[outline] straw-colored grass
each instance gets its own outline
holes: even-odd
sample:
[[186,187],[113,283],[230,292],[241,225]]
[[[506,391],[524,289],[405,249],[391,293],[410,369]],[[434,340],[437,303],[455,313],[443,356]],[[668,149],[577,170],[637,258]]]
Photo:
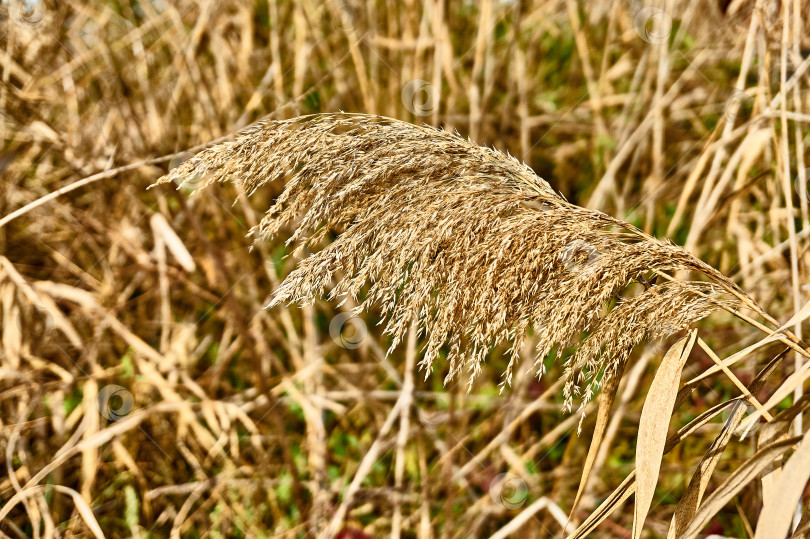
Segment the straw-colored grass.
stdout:
[[[800,0],[708,2],[448,1],[142,2],[0,1],[0,470],[0,533],[12,537],[498,537],[806,537],[810,524],[806,386],[810,208],[807,144],[810,115],[809,4]],[[166,174],[186,185],[145,189]]]

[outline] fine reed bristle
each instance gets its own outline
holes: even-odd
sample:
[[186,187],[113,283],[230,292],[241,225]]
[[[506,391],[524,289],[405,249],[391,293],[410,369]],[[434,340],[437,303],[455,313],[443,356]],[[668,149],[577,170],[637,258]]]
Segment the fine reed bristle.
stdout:
[[[421,366],[428,374],[441,349],[447,352],[450,379],[467,368],[471,384],[494,345],[507,345],[510,360],[501,385],[509,385],[526,331],[532,328],[538,337],[535,368],[542,373],[543,359],[555,348],[579,346],[566,365],[565,407],[571,409],[575,395],[586,401],[592,396],[596,374],[604,370],[609,377],[637,344],[646,339],[668,337],[704,317],[719,306],[731,306],[730,292],[742,294],[730,280],[680,247],[647,235],[628,223],[569,203],[528,167],[509,156],[446,131],[375,116],[339,113],[261,122],[243,131],[235,140],[207,149],[161,178],[158,183],[196,180],[196,191],[216,182],[240,182],[249,193],[270,182],[285,180],[284,190],[252,233],[257,241],[271,237],[290,225],[294,230],[288,241],[313,250],[282,283],[270,304],[310,303],[328,289],[328,298],[355,296],[367,285],[367,292],[358,309],[378,306],[395,348],[414,321],[426,341]],[[669,274],[683,270],[699,273],[709,281],[657,283],[630,297],[621,296],[633,280],[654,273]],[[331,230],[338,235],[325,246],[323,240]]]

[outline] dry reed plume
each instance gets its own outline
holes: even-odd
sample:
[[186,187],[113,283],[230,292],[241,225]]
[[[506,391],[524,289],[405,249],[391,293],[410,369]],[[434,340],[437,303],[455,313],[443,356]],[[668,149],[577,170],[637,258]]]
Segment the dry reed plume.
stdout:
[[[251,233],[258,241],[269,239],[286,227],[295,229],[287,242],[299,242],[297,252],[323,247],[307,256],[276,290],[270,306],[291,302],[310,304],[329,287],[328,298],[359,297],[365,284],[370,285],[356,311],[378,305],[392,340],[389,352],[401,342],[412,323],[427,340],[421,365],[426,376],[444,348],[450,368],[446,382],[467,368],[470,387],[493,345],[509,345],[510,360],[500,387],[510,384],[527,329],[538,334],[534,366],[542,375],[546,356],[556,349],[580,345],[565,367],[565,408],[570,410],[577,395],[583,404],[592,398],[597,376],[603,369],[608,379],[623,367],[632,349],[643,340],[666,338],[701,319],[719,306],[734,307],[727,294],[743,295],[733,282],[683,249],[654,237],[621,220],[570,204],[530,169],[514,158],[439,129],[376,116],[338,113],[259,123],[244,130],[232,141],[207,149],[161,178],[158,182],[192,183],[196,192],[216,182],[239,182],[248,193],[289,176],[282,193]],[[668,282],[651,286],[645,277],[680,271],[697,272],[712,281]],[[638,295],[622,296],[634,280],[648,285]],[[326,246],[324,241],[333,230],[338,236]],[[579,342],[584,331],[591,335]]]

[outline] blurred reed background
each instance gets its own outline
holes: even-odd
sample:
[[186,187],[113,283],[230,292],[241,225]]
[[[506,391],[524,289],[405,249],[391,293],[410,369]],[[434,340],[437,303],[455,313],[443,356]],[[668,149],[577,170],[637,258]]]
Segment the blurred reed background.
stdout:
[[[386,357],[390,338],[379,334],[378,313],[351,316],[352,304],[318,300],[313,307],[263,307],[296,262],[282,235],[249,251],[248,232],[284,185],[265,186],[248,200],[236,185],[218,184],[191,198],[188,189],[145,189],[212,141],[227,139],[259,118],[284,119],[317,112],[364,112],[439,126],[522,159],[571,202],[629,221],[651,235],[671,239],[726,274],[782,324],[798,313],[788,329],[800,340],[808,289],[810,66],[809,5],[799,0],[601,2],[553,1],[184,1],[100,2],[4,0],[0,4],[0,106],[4,144],[0,156],[0,456],[0,529],[6,536],[303,537],[336,530],[339,537],[555,537],[583,522],[633,470],[640,411],[668,342],[638,347],[624,377],[580,502],[568,523],[597,417],[594,401],[577,436],[578,415],[562,412],[562,361],[551,362],[543,379],[517,369],[511,390],[497,392],[508,358],[494,349],[468,394],[464,378],[442,385],[448,366],[439,360],[427,381],[414,369],[423,343],[414,336]],[[785,346],[756,327],[719,312],[699,324],[701,339],[683,370],[686,381],[703,375],[678,402],[669,432],[701,419],[664,457],[644,535],[664,538],[695,468],[735,415],[726,404],[743,403],[778,426],[764,434],[756,412],[711,465],[697,496],[718,491],[737,469],[762,462],[762,444],[803,436],[805,358],[796,350],[755,377]],[[763,504],[780,491],[776,474],[749,483],[709,509],[700,533],[752,538]],[[633,497],[604,517],[594,537],[632,537]],[[724,373],[713,365],[749,345],[757,345]],[[527,364],[537,336],[527,335]]]

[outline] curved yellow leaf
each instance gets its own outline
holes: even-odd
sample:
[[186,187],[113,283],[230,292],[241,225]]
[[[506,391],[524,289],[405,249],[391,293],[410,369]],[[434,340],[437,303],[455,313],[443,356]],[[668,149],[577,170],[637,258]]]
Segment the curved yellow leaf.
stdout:
[[633,539],[639,537],[652,502],[666,443],[668,428],[680,383],[682,369],[696,341],[697,333],[694,329],[690,334],[681,339],[671,347],[665,355],[655,375],[644,404],[640,418],[636,451],[636,498],[633,529]]
[[804,436],[798,448],[784,466],[781,473],[772,490],[772,495],[764,499],[754,539],[766,539],[770,537],[785,537],[790,530],[794,512],[801,499],[802,494],[810,476],[810,430]]

